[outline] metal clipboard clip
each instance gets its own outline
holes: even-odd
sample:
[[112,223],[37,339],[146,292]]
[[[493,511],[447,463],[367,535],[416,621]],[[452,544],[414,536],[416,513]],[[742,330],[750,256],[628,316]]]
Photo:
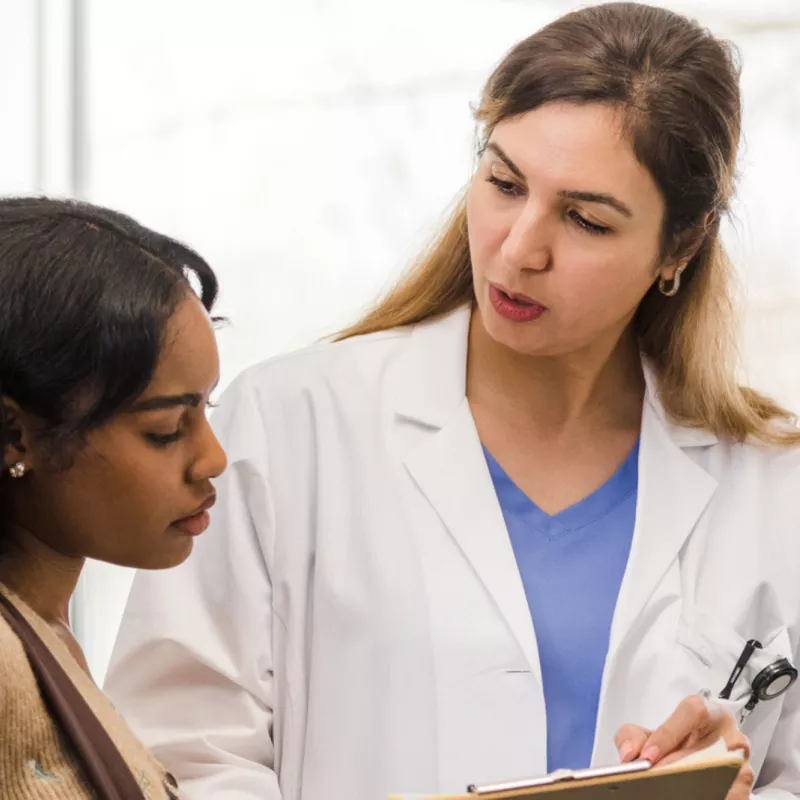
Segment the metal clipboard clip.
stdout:
[[620,776],[649,770],[652,766],[651,762],[644,760],[640,760],[609,767],[589,768],[576,770],[562,769],[537,778],[501,783],[482,785],[473,784],[467,787],[467,793],[478,796],[491,795],[501,793],[519,791],[569,782],[576,782],[600,778]]

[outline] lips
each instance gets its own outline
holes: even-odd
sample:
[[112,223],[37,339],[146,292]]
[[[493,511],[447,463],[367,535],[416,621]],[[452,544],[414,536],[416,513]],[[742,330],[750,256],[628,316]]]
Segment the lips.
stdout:
[[497,284],[492,284],[494,287],[509,299],[523,305],[534,305],[546,308],[536,300],[524,294],[512,292]]
[[217,497],[215,492],[211,493],[205,501],[193,511],[189,514],[176,520],[177,522],[194,517],[210,509],[215,505]]
[[501,316],[510,321],[520,323],[531,322],[537,319],[549,309],[533,298],[523,294],[512,292],[497,284],[489,283],[489,299],[494,310]]
[[212,493],[204,502],[188,515],[172,522],[171,527],[175,528],[190,536],[197,536],[206,531],[210,524],[210,520],[209,509],[216,503],[216,493]]

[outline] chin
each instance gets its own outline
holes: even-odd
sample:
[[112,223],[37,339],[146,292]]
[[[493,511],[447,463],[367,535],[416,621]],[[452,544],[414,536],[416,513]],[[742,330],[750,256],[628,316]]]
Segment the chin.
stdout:
[[485,332],[493,341],[502,346],[522,355],[535,356],[548,356],[557,354],[541,324],[544,320],[540,319],[529,323],[518,323],[507,320],[499,316],[494,310],[490,308],[487,315],[481,311],[481,316]]
[[170,526],[159,535],[149,535],[136,540],[135,546],[131,544],[133,537],[129,538],[124,548],[108,549],[86,553],[86,557],[102,562],[132,569],[153,570],[161,570],[173,568],[184,562],[190,555],[194,546],[194,537],[176,530]]
[[194,547],[194,539],[188,536],[184,539],[168,550],[165,550],[157,564],[154,564],[150,569],[169,569],[178,566],[188,559]]
[[161,543],[160,547],[153,546],[147,553],[142,554],[136,563],[127,565],[137,569],[150,570],[161,570],[170,569],[180,565],[188,558],[192,551],[194,544],[193,538],[183,535],[179,537],[170,537]]

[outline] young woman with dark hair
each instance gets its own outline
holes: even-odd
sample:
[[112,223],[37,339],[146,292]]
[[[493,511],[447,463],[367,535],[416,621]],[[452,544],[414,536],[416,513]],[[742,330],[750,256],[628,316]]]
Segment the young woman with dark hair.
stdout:
[[217,279],[208,264],[189,248],[145,228],[121,214],[82,203],[44,199],[0,199],[0,444],[2,451],[0,495],[0,795],[4,800],[46,798],[176,798],[176,786],[155,758],[139,743],[94,683],[69,623],[70,600],[86,558],[132,567],[160,569],[179,565],[190,554],[194,539],[206,529],[215,496],[212,480],[225,469],[226,457],[209,426],[205,409],[218,380],[219,364],[211,311],[217,294]]

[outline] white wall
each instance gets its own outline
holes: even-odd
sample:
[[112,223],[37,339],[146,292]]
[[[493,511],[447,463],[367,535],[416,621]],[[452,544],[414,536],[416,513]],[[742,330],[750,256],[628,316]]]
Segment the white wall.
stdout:
[[0,194],[33,191],[37,183],[37,43],[36,4],[17,0],[0,0]]

